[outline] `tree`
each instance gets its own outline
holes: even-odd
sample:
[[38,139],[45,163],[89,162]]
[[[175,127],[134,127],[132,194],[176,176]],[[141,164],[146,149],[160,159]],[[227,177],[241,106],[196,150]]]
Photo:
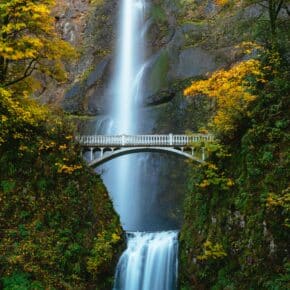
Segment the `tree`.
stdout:
[[[280,23],[285,21],[279,21],[279,17],[283,8],[290,16],[290,12],[288,6],[290,2],[289,0],[233,0],[215,0],[216,4],[221,7],[230,7],[235,11],[243,9],[256,5],[262,6],[262,12],[259,18],[266,12],[268,17],[268,21],[270,30],[271,40],[275,42],[275,39],[277,35],[277,30]],[[261,19],[265,22],[265,19]]]
[[51,8],[55,5],[55,0],[2,0],[0,4],[0,83],[2,87],[9,87],[20,82],[31,80],[34,72],[42,73],[59,81],[66,77],[63,67],[64,67],[63,61],[76,55],[73,49],[67,42],[60,39],[55,31],[54,18],[50,15]]
[[250,92],[251,85],[250,81],[250,77],[254,77],[263,81],[263,76],[260,70],[260,61],[251,59],[237,64],[228,70],[220,70],[214,73],[206,80],[194,81],[189,87],[184,90],[184,94],[187,96],[193,96],[199,94],[207,95],[207,96],[216,100],[217,108],[216,114],[213,119],[214,130],[220,135],[224,135],[233,136],[237,129],[237,124],[247,116],[247,110],[250,103],[257,97]]

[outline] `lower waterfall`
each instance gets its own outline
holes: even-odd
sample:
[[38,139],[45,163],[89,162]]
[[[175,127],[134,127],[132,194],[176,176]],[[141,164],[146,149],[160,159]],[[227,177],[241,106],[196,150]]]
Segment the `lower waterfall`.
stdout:
[[163,231],[165,232],[148,233],[136,232],[127,234],[128,245],[126,250],[121,257],[117,266],[115,280],[114,290],[175,290],[177,281],[177,267],[178,245],[178,231]]

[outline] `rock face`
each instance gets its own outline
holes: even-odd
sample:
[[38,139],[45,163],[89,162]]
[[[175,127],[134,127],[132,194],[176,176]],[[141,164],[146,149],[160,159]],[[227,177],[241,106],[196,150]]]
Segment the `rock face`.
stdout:
[[[87,19],[89,12],[89,0],[58,0],[55,7],[52,12],[55,19],[55,23],[57,30],[63,39],[71,43],[77,49],[77,51],[84,39],[84,32],[86,28],[87,24]],[[68,81],[59,85],[52,80],[44,81],[45,85],[45,90],[41,93],[40,98],[41,102],[48,103],[53,103],[60,106],[65,90],[73,81],[80,72],[76,68],[76,63],[73,64],[67,64],[67,70],[70,72]]]
[[88,10],[89,10],[89,0],[72,0],[74,1],[66,0],[61,1],[57,1],[57,5],[54,10],[53,14],[56,20],[56,26],[58,30],[61,34],[64,40],[66,40],[76,46],[81,42],[83,38],[82,34],[83,34],[86,26]]
[[[57,4],[52,13],[55,18],[56,27],[61,36],[75,47],[79,55],[78,59],[72,63],[65,65],[68,72],[68,81],[59,85],[52,81],[47,82],[45,90],[40,96],[40,100],[45,103],[53,103],[62,107],[67,111],[71,113],[82,114],[97,114],[99,111],[99,104],[102,103],[103,89],[107,82],[103,79],[110,74],[109,68],[110,56],[113,46],[114,33],[113,29],[116,19],[115,15],[117,8],[118,0],[109,1],[69,0],[56,0]],[[98,91],[97,95],[94,93]]]
[[[69,77],[67,83],[57,86],[53,82],[47,85],[47,88],[41,98],[43,102],[51,102],[58,103],[67,111],[74,114],[97,115],[106,113],[109,104],[111,99],[108,91],[111,73],[113,69],[112,51],[114,50],[115,30],[117,19],[118,1],[97,1],[93,4],[88,0],[59,0],[53,12],[56,20],[56,25],[63,38],[75,46],[80,53],[79,59],[73,64],[68,65]],[[217,11],[213,1],[208,1],[199,6],[197,12],[200,18],[195,22],[179,21],[186,18],[186,13],[172,1],[164,0],[151,0],[146,22],[148,33],[148,58],[144,80],[144,105],[152,105],[166,102],[173,97],[165,93],[174,82],[189,78],[200,77],[234,61],[233,53],[228,53],[231,48],[222,50],[213,48],[204,41],[209,29],[206,21],[202,21]]]
[[[234,21],[250,20],[261,14],[261,6],[254,5],[235,15],[226,19],[220,28],[211,26],[211,18],[215,16],[219,9],[215,4],[214,0],[201,1],[197,0],[187,4],[177,5],[176,1],[166,0],[148,0],[149,9],[146,24],[148,43],[148,53],[144,81],[144,105],[151,105],[166,102],[173,98],[163,92],[171,87],[172,83],[189,78],[201,77],[222,67],[227,66],[239,60],[242,56],[238,54],[234,48],[235,40],[242,37],[238,31],[231,27]],[[73,64],[67,65],[69,76],[67,83],[57,86],[54,82],[47,84],[46,90],[41,97],[43,102],[52,102],[57,103],[67,111],[75,114],[96,115],[106,113],[111,97],[109,93],[110,77],[114,68],[112,54],[115,45],[117,21],[118,1],[58,0],[54,13],[57,27],[62,37],[74,45],[80,53],[79,59]]]

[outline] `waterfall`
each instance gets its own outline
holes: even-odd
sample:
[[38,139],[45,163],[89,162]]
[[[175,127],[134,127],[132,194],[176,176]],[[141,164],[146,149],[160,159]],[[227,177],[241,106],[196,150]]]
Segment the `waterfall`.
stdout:
[[[119,16],[117,36],[117,43],[115,55],[115,67],[110,88],[110,94],[113,100],[110,114],[113,124],[106,133],[110,135],[117,134],[134,134],[138,131],[139,104],[142,98],[142,75],[144,70],[145,52],[144,34],[140,33],[144,24],[146,5],[145,0],[123,0],[119,2]],[[139,209],[137,205],[139,202],[139,194],[137,190],[138,186],[139,174],[138,170],[131,170],[137,166],[139,161],[133,156],[123,156],[111,162],[104,170],[109,173],[104,175],[104,181],[113,197],[114,205],[121,218],[124,229],[135,229],[139,218]]]
[[115,100],[113,107],[112,114],[115,121],[115,132],[118,134],[131,134],[136,132],[136,114],[138,106],[138,96],[136,96],[137,91],[141,95],[140,82],[136,82],[136,77],[142,69],[142,65],[144,61],[144,38],[139,32],[142,27],[145,9],[145,2],[142,0],[122,0],[121,2],[118,37],[116,67],[115,74],[113,77],[113,87],[112,89]]
[[129,233],[127,250],[122,255],[117,266],[114,290],[171,290],[176,289],[177,257],[177,250],[178,246],[177,237],[178,233],[173,231],[167,232],[145,233]]
[[[119,9],[118,36],[115,57],[115,67],[110,88],[110,94],[113,100],[110,115],[112,123],[107,134],[138,134],[138,125],[142,117],[140,106],[143,93],[143,77],[146,70],[146,32],[151,21],[145,21],[147,8],[146,0],[119,0]],[[127,234],[127,249],[123,254],[117,266],[114,290],[176,290],[177,244],[177,232],[171,231],[165,232],[131,232]],[[142,191],[140,189],[141,171],[143,160],[134,156],[124,156],[112,161],[104,169],[104,181],[112,196],[115,208],[120,216],[122,224],[125,230],[130,231],[135,230],[139,231],[138,223],[142,209],[140,195]]]

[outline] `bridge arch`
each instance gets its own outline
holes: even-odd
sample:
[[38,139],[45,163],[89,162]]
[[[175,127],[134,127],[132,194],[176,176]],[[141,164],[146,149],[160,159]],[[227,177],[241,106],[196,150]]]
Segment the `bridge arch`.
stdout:
[[109,152],[100,157],[94,159],[90,161],[88,165],[92,167],[96,167],[109,161],[118,157],[126,155],[135,153],[152,152],[167,153],[176,155],[195,161],[199,163],[204,163],[204,155],[200,158],[199,158],[193,154],[193,151],[190,153],[182,149],[170,147],[129,147],[125,148],[120,148],[120,149]]

